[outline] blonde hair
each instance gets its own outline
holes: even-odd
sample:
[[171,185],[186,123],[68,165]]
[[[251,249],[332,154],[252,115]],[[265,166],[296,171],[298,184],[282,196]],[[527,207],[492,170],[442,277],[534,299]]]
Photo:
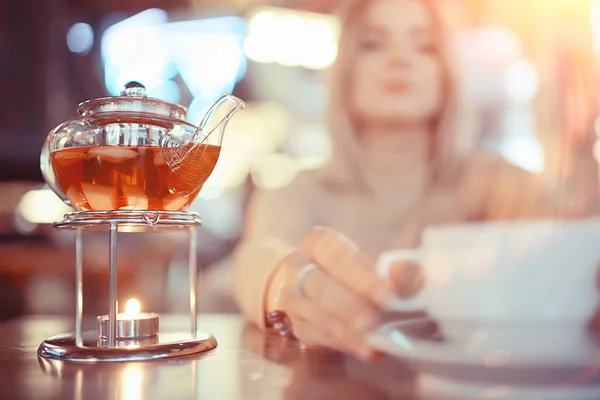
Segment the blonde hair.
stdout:
[[[351,86],[351,67],[358,47],[356,31],[357,21],[361,18],[363,9],[371,0],[344,0],[338,14],[341,24],[337,58],[329,73],[329,104],[327,122],[332,144],[332,153],[328,164],[322,171],[328,183],[346,186],[360,186],[362,175],[358,161],[360,156],[356,130],[347,106],[348,90]],[[441,17],[438,6],[430,0],[418,0],[427,7],[431,15],[438,49],[438,57],[442,65],[444,100],[442,110],[438,117],[433,131],[431,155],[434,167],[433,176],[436,181],[453,180],[463,155],[470,149],[472,140],[471,127],[471,116],[464,97],[455,57],[450,48],[447,26]]]

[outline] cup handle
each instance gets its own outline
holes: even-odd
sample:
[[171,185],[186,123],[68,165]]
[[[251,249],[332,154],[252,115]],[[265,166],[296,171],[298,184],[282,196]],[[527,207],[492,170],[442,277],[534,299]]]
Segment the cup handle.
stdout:
[[[379,257],[377,264],[377,271],[379,276],[385,279],[390,278],[390,270],[393,263],[399,261],[409,261],[421,266],[423,259],[421,249],[408,249],[404,250],[395,250],[382,253]],[[391,310],[400,312],[421,311],[425,309],[424,292],[426,288],[422,288],[420,292],[415,296],[409,299],[405,299],[398,297],[391,298],[386,306]]]

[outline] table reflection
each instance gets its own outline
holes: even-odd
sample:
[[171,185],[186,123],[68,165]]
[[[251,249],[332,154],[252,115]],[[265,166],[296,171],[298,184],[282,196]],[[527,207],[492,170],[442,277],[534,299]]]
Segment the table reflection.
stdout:
[[[386,356],[374,364],[367,364],[339,353],[327,350],[304,350],[297,341],[283,338],[275,333],[264,333],[235,315],[209,315],[199,317],[199,327],[214,334],[219,343],[217,348],[202,355],[177,358],[171,360],[105,364],[76,364],[37,358],[35,352],[40,341],[49,335],[62,331],[71,325],[62,319],[33,318],[0,324],[0,333],[5,345],[0,347],[0,384],[4,388],[0,398],[37,399],[88,399],[92,398],[137,400],[142,399],[283,399],[288,400],[337,398],[352,400],[372,399],[433,400],[454,399],[447,394],[454,391],[438,380],[434,382],[426,376],[418,376],[401,360]],[[482,382],[476,396],[466,398],[520,399],[541,398],[519,394],[519,387],[501,387],[490,382]],[[560,400],[598,398],[583,382],[572,382],[583,385],[577,393],[586,397],[579,397],[568,390],[556,393]],[[186,317],[174,317],[166,315],[165,327],[179,329],[189,322]],[[598,371],[588,371],[596,377]]]
[[391,399],[400,398],[408,400],[417,399],[414,390],[414,375],[402,362],[389,358],[384,358],[376,364],[366,364],[337,352],[324,349],[305,349],[295,340],[283,338],[277,333],[271,332],[264,334],[254,326],[248,325],[244,328],[242,347],[282,367],[289,373],[283,398],[288,400],[341,398],[346,399]]
[[72,386],[72,394],[64,392],[64,398],[71,398],[79,400],[101,397],[110,400],[117,399],[138,400],[152,398],[198,399],[198,389],[197,362],[203,362],[201,358],[191,358],[179,360],[156,362],[135,362],[119,364],[90,365],[69,363],[38,358],[41,369],[45,373],[61,381],[63,387]]

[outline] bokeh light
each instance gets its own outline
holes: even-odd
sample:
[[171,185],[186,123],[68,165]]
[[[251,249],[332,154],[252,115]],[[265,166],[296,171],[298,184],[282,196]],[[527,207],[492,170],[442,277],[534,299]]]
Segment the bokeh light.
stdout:
[[68,31],[66,38],[67,45],[70,51],[77,54],[84,55],[88,54],[91,50],[93,46],[94,42],[94,33],[93,29],[89,24],[80,22],[72,25]]

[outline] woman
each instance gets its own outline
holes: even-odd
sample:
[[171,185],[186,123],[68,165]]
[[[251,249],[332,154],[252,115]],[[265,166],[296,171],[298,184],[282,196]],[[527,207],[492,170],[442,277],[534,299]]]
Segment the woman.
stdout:
[[433,224],[539,216],[556,212],[541,199],[546,196],[536,178],[489,155],[473,155],[468,145],[471,138],[468,118],[446,41],[449,36],[430,2],[417,0],[358,0],[344,2],[339,53],[331,78],[330,132],[332,136],[333,154],[330,164],[322,170],[300,176],[283,190],[258,193],[252,201],[245,237],[236,254],[236,294],[239,305],[250,320],[265,327],[267,315],[276,310],[285,313],[297,338],[308,346],[324,346],[351,353],[363,359],[371,359],[376,353],[365,343],[365,334],[378,323],[379,312],[394,295],[410,296],[421,286],[422,280],[415,268],[399,267],[392,271],[392,279],[380,280],[374,271],[373,262],[381,252],[389,249],[416,247],[424,226]]

